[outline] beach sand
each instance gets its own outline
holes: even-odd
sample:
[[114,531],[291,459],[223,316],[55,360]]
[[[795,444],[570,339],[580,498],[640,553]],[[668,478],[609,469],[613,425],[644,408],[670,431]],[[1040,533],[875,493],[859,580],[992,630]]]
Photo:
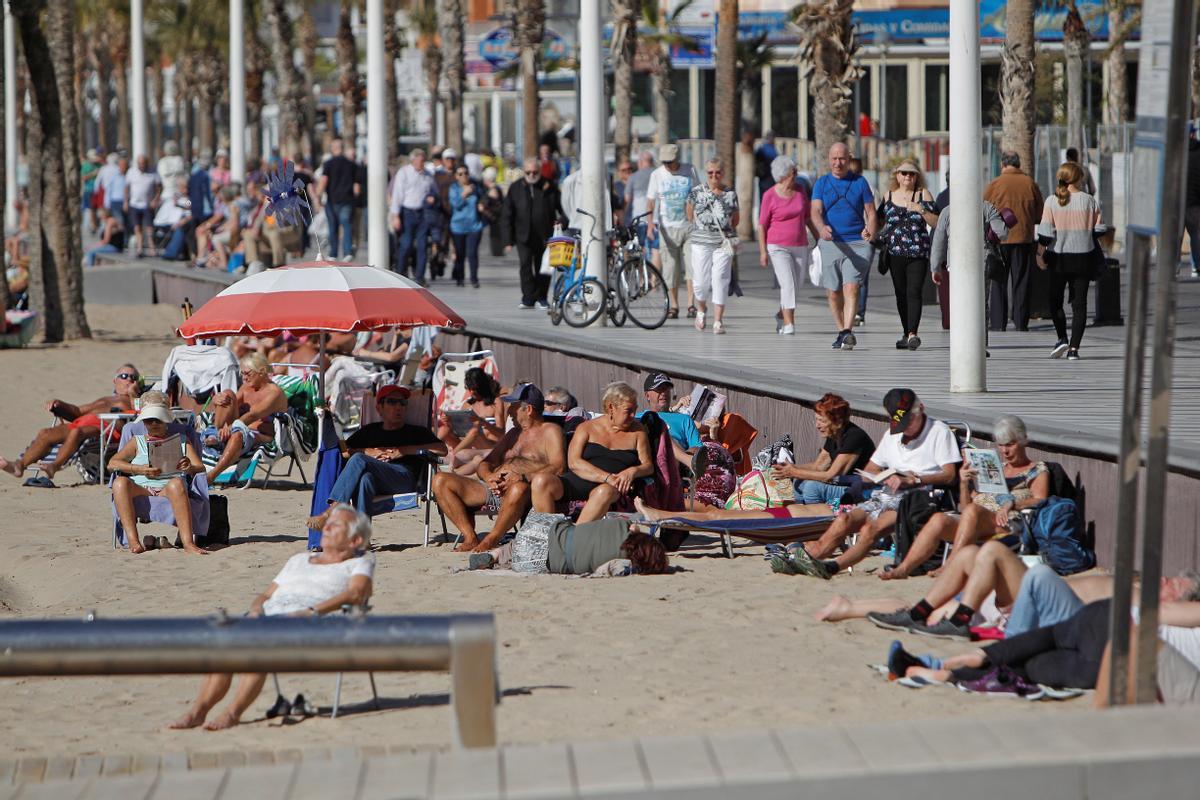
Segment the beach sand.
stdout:
[[[883,660],[893,635],[861,620],[837,624],[815,622],[811,617],[836,591],[855,598],[892,597],[915,601],[930,583],[926,578],[888,584],[860,571],[828,582],[772,574],[759,549],[744,542],[735,560],[724,559],[712,540],[695,537],[671,561],[685,570],[670,576],[583,580],[552,576],[522,578],[485,572],[451,574],[466,559],[446,546],[422,549],[419,512],[406,512],[377,519],[374,614],[492,612],[497,616],[499,678],[505,695],[498,712],[500,742],[545,742],[926,718],[1021,713],[1046,714],[1084,706],[1086,699],[1065,703],[1002,702],[945,688],[907,690],[866,669]],[[294,481],[281,488],[228,491],[232,546],[201,558],[173,550],[133,556],[112,549],[108,491],[81,484],[71,468],[60,473],[58,490],[23,488],[9,476],[0,475],[0,616],[78,618],[91,609],[112,618],[208,615],[218,608],[240,615],[291,555],[303,549],[309,494]],[[346,715],[285,725],[263,718],[275,695],[270,685],[236,730],[215,733],[165,730],[165,725],[184,711],[199,682],[198,676],[0,679],[0,754],[75,755],[385,745],[419,748],[446,747],[451,736],[447,673],[377,674],[384,710],[373,710],[366,675],[347,674],[343,693]],[[89,307],[96,341],[0,353],[0,454],[13,458],[49,418],[42,405],[51,397],[83,402],[105,394],[115,368],[128,359],[148,374],[157,374],[171,345],[179,311],[168,307]],[[299,692],[326,709],[333,702],[333,675],[287,675],[281,679],[289,698]],[[909,636],[910,650],[950,655],[970,646]],[[149,531],[174,535],[158,525]]]

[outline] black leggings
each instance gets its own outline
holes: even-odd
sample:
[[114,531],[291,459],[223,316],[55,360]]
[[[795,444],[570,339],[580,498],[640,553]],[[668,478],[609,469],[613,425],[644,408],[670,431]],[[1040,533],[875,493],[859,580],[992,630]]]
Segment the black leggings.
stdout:
[[1067,339],[1067,329],[1063,304],[1065,288],[1070,285],[1072,292],[1071,300],[1072,316],[1070,338],[1070,348],[1075,349],[1079,348],[1087,322],[1087,303],[1090,278],[1086,275],[1065,274],[1057,272],[1050,272],[1050,304],[1052,320],[1059,340]]
[[1008,666],[1032,682],[1050,686],[1089,689],[1095,688],[1103,652],[1108,644],[1111,600],[1101,600],[1087,605],[1071,618],[1049,627],[1038,628],[998,642],[984,649],[986,656],[984,668],[965,668],[952,671],[956,680],[974,680],[986,673],[991,667]]
[[921,319],[922,313],[924,287],[929,270],[928,258],[920,257],[916,258],[893,255],[888,255],[888,262],[894,288],[897,307],[904,334],[917,333]]

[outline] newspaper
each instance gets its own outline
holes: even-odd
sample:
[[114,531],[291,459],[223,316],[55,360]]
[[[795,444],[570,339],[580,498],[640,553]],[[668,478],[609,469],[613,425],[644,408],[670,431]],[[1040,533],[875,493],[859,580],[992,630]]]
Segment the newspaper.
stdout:
[[720,419],[723,413],[727,398],[724,394],[719,393],[706,386],[698,384],[694,388],[691,394],[688,405],[688,413],[692,420],[699,426],[709,419]]
[[179,461],[186,455],[183,439],[176,433],[162,439],[153,440],[147,438],[148,463],[149,467],[157,467],[161,473],[158,477],[170,477],[183,474],[178,468]]
[[964,451],[970,465],[977,472],[975,481],[978,492],[998,495],[1008,493],[1008,488],[1004,476],[1002,461],[997,451],[991,449],[974,448]]

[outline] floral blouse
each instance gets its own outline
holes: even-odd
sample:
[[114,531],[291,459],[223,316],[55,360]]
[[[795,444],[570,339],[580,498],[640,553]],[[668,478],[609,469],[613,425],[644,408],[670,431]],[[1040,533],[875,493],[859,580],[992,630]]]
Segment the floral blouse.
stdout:
[[[888,254],[910,258],[928,258],[930,250],[930,233],[928,224],[921,212],[911,211],[892,202],[892,193],[889,193],[882,209],[886,234]],[[920,201],[919,205],[926,211],[934,212],[934,202]],[[918,197],[920,193],[913,193],[913,201]]]
[[[1036,478],[1047,471],[1046,463],[1039,461],[1032,464],[1026,471],[1015,476],[1004,478],[1014,500],[1019,501],[1032,497],[1032,486]],[[1000,511],[1001,504],[995,494],[979,492],[972,497],[973,502],[992,512]],[[1009,512],[1009,519],[1019,516],[1019,512],[1014,510]]]
[[688,195],[688,201],[692,204],[694,212],[694,227],[689,238],[694,242],[712,245],[721,245],[725,239],[736,240],[736,234],[732,225],[732,217],[738,210],[737,194],[731,189],[726,189],[719,196],[707,185],[702,184],[693,188]]

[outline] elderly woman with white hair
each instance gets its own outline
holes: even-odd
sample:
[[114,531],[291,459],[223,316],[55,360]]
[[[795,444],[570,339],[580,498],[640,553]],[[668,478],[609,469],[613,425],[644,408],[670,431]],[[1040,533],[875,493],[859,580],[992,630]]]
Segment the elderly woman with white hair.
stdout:
[[978,491],[976,484],[977,471],[965,461],[959,472],[960,488],[959,515],[937,512],[922,527],[902,562],[895,568],[879,575],[884,580],[909,577],[934,554],[940,541],[951,541],[956,550],[970,544],[981,544],[990,540],[998,540],[1014,548],[1019,542],[1019,536],[1009,525],[1019,514],[1020,510],[1033,507],[1049,496],[1051,488],[1050,475],[1045,462],[1032,460],[1027,452],[1028,436],[1023,419],[1014,415],[1005,415],[995,421],[993,436],[1000,455],[1007,492],[999,494]]
[[[371,596],[375,557],[370,551],[371,524],[368,517],[347,504],[338,504],[333,508],[322,528],[320,552],[300,552],[289,559],[267,589],[252,602],[248,617],[285,615],[296,617],[314,617],[338,611],[345,605],[360,606]],[[259,695],[265,682],[266,674],[250,673],[242,675],[234,700],[224,712],[206,724],[207,714],[221,701],[231,688],[233,675],[214,672],[206,676],[199,693],[185,714],[168,727],[176,729],[203,727],[207,730],[219,730],[235,726]]]
[[765,268],[770,262],[779,285],[782,323],[778,332],[785,335],[794,335],[796,292],[811,257],[807,228],[812,228],[809,197],[797,185],[797,170],[795,162],[788,156],[780,155],[771,162],[771,172],[776,184],[766,191],[761,199],[759,223],[761,230],[759,237],[760,265]]
[[737,236],[735,230],[739,220],[739,213],[736,192],[723,186],[723,164],[719,158],[712,158],[706,164],[706,183],[698,185],[691,190],[687,198],[686,215],[694,226],[689,238],[692,251],[694,290],[697,312],[694,324],[697,330],[704,331],[709,298],[713,306],[713,331],[716,335],[725,333],[723,318],[725,306],[729,291],[733,260],[736,252]]

